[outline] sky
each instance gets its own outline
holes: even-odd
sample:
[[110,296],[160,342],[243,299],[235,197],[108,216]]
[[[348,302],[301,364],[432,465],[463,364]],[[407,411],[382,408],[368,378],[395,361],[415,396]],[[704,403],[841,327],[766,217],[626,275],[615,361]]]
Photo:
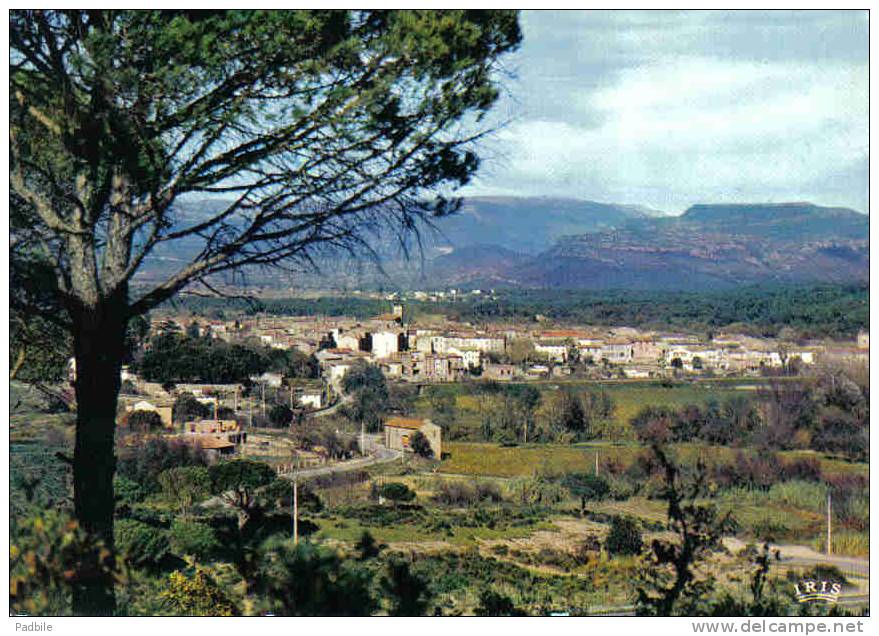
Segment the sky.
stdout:
[[615,203],[638,204],[676,215],[695,203],[807,201],[868,211],[868,19],[866,11],[722,12],[525,11],[521,17],[524,39],[520,50],[502,61],[511,76],[503,80],[504,94],[491,116],[503,126],[482,146],[483,165],[465,195],[563,196]]

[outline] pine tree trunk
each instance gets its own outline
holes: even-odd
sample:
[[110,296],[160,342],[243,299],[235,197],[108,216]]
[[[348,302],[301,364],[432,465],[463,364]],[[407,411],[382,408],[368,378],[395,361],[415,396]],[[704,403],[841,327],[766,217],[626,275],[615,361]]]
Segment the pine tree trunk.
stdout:
[[[74,343],[76,362],[76,385],[77,417],[73,469],[75,515],[81,526],[113,551],[113,520],[115,504],[113,480],[116,465],[114,440],[121,365],[123,359],[126,322],[124,297],[102,301],[100,305],[71,312],[74,320]],[[112,574],[101,571],[97,564],[84,564],[73,595],[73,612],[78,615],[112,615],[115,611],[115,599]]]

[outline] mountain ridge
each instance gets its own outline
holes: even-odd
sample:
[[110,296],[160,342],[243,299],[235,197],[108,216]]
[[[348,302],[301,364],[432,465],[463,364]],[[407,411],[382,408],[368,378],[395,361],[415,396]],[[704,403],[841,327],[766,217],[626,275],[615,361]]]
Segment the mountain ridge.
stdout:
[[[868,216],[847,208],[821,206],[807,202],[729,204],[697,203],[677,216],[655,216],[640,206],[604,203],[560,197],[472,197],[465,200],[459,213],[437,221],[438,231],[424,237],[419,263],[406,262],[388,245],[381,270],[339,258],[327,258],[321,275],[306,274],[293,278],[268,274],[259,276],[261,282],[281,286],[326,287],[336,285],[347,288],[375,286],[407,288],[480,285],[538,288],[602,289],[613,288],[706,289],[758,283],[858,283],[868,280],[869,266]],[[192,221],[220,204],[212,200],[181,215]],[[169,265],[159,253],[146,267]],[[176,257],[194,248],[186,243],[173,250]]]

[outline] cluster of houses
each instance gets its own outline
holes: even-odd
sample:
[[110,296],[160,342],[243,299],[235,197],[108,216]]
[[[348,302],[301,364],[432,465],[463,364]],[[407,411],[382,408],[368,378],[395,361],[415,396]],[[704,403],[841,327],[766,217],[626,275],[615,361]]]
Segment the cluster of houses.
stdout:
[[[321,378],[312,380],[286,378],[278,373],[266,373],[250,379],[258,386],[289,392],[290,406],[313,411],[330,406],[346,373],[360,361],[377,365],[390,380],[419,383],[454,382],[478,377],[502,381],[524,380],[558,376],[589,368],[618,378],[654,378],[668,375],[710,373],[732,375],[760,374],[768,370],[837,362],[869,362],[869,333],[861,332],[853,343],[808,342],[800,344],[721,332],[708,340],[691,334],[647,332],[631,328],[546,329],[538,325],[494,325],[482,328],[448,321],[431,324],[406,324],[401,305],[395,305],[390,313],[364,320],[344,317],[280,317],[254,316],[231,321],[173,319],[176,328],[197,329],[201,335],[231,341],[255,339],[272,348],[296,349],[317,359]],[[238,384],[178,384],[171,388],[145,382],[123,369],[120,424],[137,411],[156,412],[166,433],[198,446],[213,456],[234,454],[246,443],[247,433],[236,420],[224,417],[260,403],[259,393],[245,401],[242,397],[244,387]],[[397,417],[384,422],[385,446],[409,452],[416,432],[423,434],[436,457],[441,457],[441,430],[429,421]],[[176,424],[172,420],[173,400],[184,391],[209,408],[210,417]],[[167,327],[171,318],[154,323],[155,330]],[[127,394],[123,387],[135,385],[137,394]],[[71,365],[71,381],[77,370]]]
[[[390,313],[363,320],[345,317],[293,317],[257,316],[231,321],[211,321],[194,323],[203,334],[227,340],[254,338],[272,348],[295,349],[318,358],[322,376],[329,385],[336,385],[352,366],[362,360],[379,366],[388,378],[412,382],[456,382],[476,375],[495,380],[527,379],[569,374],[576,365],[595,368],[615,377],[636,378],[663,377],[672,374],[701,374],[746,375],[793,366],[810,366],[822,361],[846,360],[866,361],[870,337],[864,331],[855,342],[829,345],[823,342],[796,344],[738,334],[718,334],[708,341],[692,334],[650,332],[631,328],[607,328],[547,329],[521,324],[488,326],[484,328],[448,321],[441,324],[405,324],[402,305],[396,303]],[[317,386],[311,386],[299,396],[300,403],[319,409],[325,404]],[[260,380],[280,385],[281,377]]]
[[[162,432],[166,437],[179,439],[188,444],[199,447],[210,457],[214,457],[234,454],[247,440],[247,432],[243,431],[239,422],[234,419],[218,419],[216,409],[219,397],[215,394],[203,393],[201,388],[197,388],[193,394],[200,402],[215,407],[213,417],[188,421],[179,426],[173,422],[173,398],[169,395],[165,396],[154,393],[148,396],[120,396],[120,414],[117,421],[120,426],[127,427],[132,415],[138,412],[151,412],[156,414],[161,422]],[[224,392],[239,385],[221,385]],[[204,390],[209,392],[208,385],[204,385]],[[188,385],[190,392],[193,387]]]

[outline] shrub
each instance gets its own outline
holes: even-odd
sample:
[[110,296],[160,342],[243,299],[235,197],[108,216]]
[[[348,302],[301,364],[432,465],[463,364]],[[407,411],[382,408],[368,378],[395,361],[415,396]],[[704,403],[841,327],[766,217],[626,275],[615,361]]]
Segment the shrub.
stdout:
[[269,602],[272,612],[281,616],[369,616],[379,607],[372,593],[373,579],[371,572],[362,564],[343,559],[341,555],[334,550],[307,542],[294,544],[290,541],[269,540],[259,564],[253,588]]
[[187,466],[206,466],[208,462],[205,453],[199,448],[191,446],[180,440],[169,440],[157,437],[149,440],[122,456],[119,462],[118,475],[141,485],[146,492],[153,493],[159,491],[158,475],[164,471],[171,468]]
[[142,501],[148,493],[141,485],[129,479],[117,475],[114,479],[114,489],[116,500],[128,505]]
[[556,482],[542,477],[523,477],[512,480],[508,487],[508,494],[510,498],[523,504],[536,505],[549,505],[559,503],[565,500],[568,495],[566,489]]
[[493,503],[501,502],[503,499],[502,493],[496,484],[488,482],[477,482],[475,486],[475,493],[478,501],[489,501]]
[[354,547],[358,560],[367,560],[378,556],[385,545],[378,543],[369,531],[364,530]]
[[276,428],[283,428],[289,426],[293,419],[294,413],[289,407],[283,404],[276,404],[269,410],[268,417],[269,422]]
[[179,508],[181,514],[187,514],[192,505],[206,498],[211,493],[211,479],[207,468],[200,466],[188,466],[168,469],[159,474],[158,481],[166,500]]
[[155,411],[141,410],[135,410],[128,415],[127,423],[129,430],[145,433],[161,430],[163,427],[163,423],[159,414]]
[[198,567],[191,576],[177,570],[169,575],[165,589],[160,593],[160,598],[165,608],[173,615],[190,616],[233,616],[239,613],[232,603],[226,596],[219,584],[210,577],[204,569]]
[[433,450],[426,436],[420,431],[416,431],[412,436],[410,440],[410,446],[415,453],[421,457],[425,458],[429,458],[433,457]]
[[441,482],[434,496],[435,501],[442,504],[455,506],[470,505],[476,501],[475,490],[468,484],[464,482],[451,480]]
[[408,502],[414,500],[416,495],[409,487],[402,483],[398,482],[391,482],[383,485],[379,492],[381,496],[393,502],[395,505],[402,502]]
[[618,516],[613,518],[610,530],[605,540],[605,548],[610,555],[635,555],[641,552],[643,544],[640,529],[636,521],[628,517],[620,517]]
[[753,523],[752,527],[752,531],[755,537],[761,541],[777,542],[781,540],[789,534],[790,529],[784,522],[768,517],[768,516]]
[[623,478],[617,477],[613,477],[607,480],[608,486],[609,488],[608,495],[612,500],[622,501],[633,497],[637,492],[637,486]]
[[789,462],[781,462],[780,480],[797,480],[817,482],[822,481],[822,471],[820,461],[814,457],[808,457],[804,458],[799,458]]
[[562,480],[562,484],[570,492],[572,496],[579,497],[581,501],[581,506],[585,508],[585,501],[590,500],[601,500],[607,498],[610,488],[607,481],[602,477],[588,473],[571,473],[566,475]]
[[503,498],[499,488],[495,484],[488,482],[479,482],[472,486],[463,481],[449,480],[440,483],[434,496],[435,501],[442,504],[454,506],[467,506],[486,501],[494,503],[502,502]]
[[212,528],[205,524],[177,519],[172,524],[168,533],[172,550],[177,554],[192,556],[198,559],[207,559],[219,545],[216,537]]
[[676,418],[676,414],[671,408],[663,406],[646,406],[629,422],[637,435],[638,440],[648,444],[653,443],[668,443],[672,437],[672,431]]
[[181,393],[176,399],[172,408],[172,418],[174,422],[181,423],[204,418],[209,417],[211,413],[210,407],[196,399],[191,393]]
[[114,537],[117,550],[125,559],[129,563],[138,567],[157,567],[168,554],[168,536],[165,530],[131,519],[118,519],[114,525]]
[[79,527],[78,523],[66,515],[52,510],[24,518],[11,517],[9,554],[10,596],[10,610],[15,613],[32,616],[53,615],[64,615],[70,613],[70,600],[73,588],[78,582],[78,574],[88,567],[92,576],[98,575],[111,576],[115,575],[115,560],[111,552],[99,541]]
[[480,595],[479,605],[474,612],[478,616],[496,617],[509,616],[523,616],[527,615],[525,611],[515,607],[514,603],[509,597],[490,589],[486,589]]
[[393,616],[419,616],[426,615],[431,602],[432,593],[427,580],[413,572],[408,562],[400,558],[392,558],[387,565],[387,574],[380,579],[381,595],[389,601],[388,615]]

